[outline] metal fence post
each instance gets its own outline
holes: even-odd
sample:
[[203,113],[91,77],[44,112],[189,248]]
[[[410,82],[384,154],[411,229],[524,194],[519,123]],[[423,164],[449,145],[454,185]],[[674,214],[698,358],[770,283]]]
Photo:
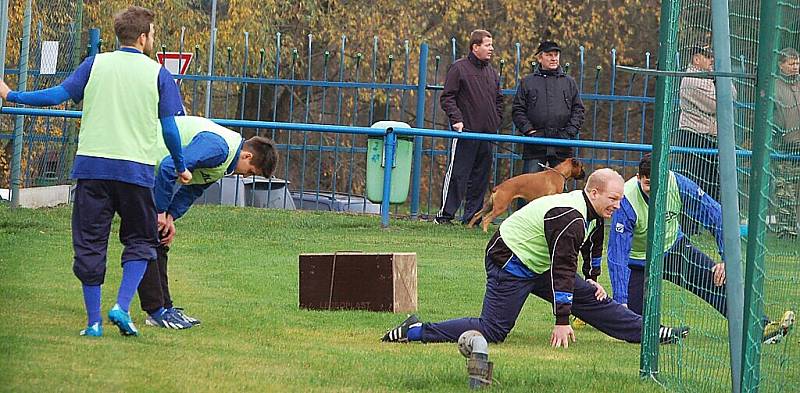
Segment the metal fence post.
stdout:
[[383,190],[381,206],[381,224],[382,228],[388,228],[389,224],[391,181],[392,170],[394,163],[395,148],[397,143],[397,136],[392,128],[387,128],[384,140],[384,169]]
[[[643,329],[640,359],[640,376],[655,379],[658,372],[659,342],[661,287],[663,269],[664,237],[655,235],[664,232],[665,216],[657,213],[665,211],[666,206],[667,170],[669,163],[669,130],[673,122],[673,113],[668,109],[672,106],[671,98],[675,91],[675,78],[663,76],[658,78],[656,89],[656,98],[653,141],[653,162],[651,200],[649,207],[649,223],[646,273],[648,288],[645,294]],[[664,71],[676,71],[678,66],[675,54],[677,46],[677,30],[681,8],[679,0],[662,2],[659,40],[660,44],[658,69]]]
[[89,46],[88,50],[87,57],[93,56],[99,53],[100,47],[100,42],[101,30],[98,28],[92,28],[88,30],[88,38]]
[[773,118],[774,104],[771,99],[774,95],[775,79],[772,74],[776,67],[777,60],[774,51],[776,47],[778,30],[775,28],[778,16],[777,2],[763,1],[760,7],[760,15],[757,80],[755,116],[753,139],[752,174],[748,221],[748,239],[747,243],[744,303],[744,332],[742,340],[742,357],[741,392],[757,392],[760,380],[761,338],[762,333],[761,316],[763,315],[765,267],[766,241],[766,216],[769,206],[769,201],[765,192],[769,189],[770,175],[770,159],[768,146],[772,145],[770,120]]
[[[21,159],[23,144],[23,140],[24,116],[17,116],[13,136],[13,150],[11,172],[11,207],[15,208],[19,207],[19,190],[21,183]],[[24,15],[21,50],[20,48],[19,74],[17,91],[25,91],[27,87],[28,59],[30,40],[31,15],[32,11],[32,0],[27,0]]]
[[[424,128],[427,78],[428,43],[422,43],[420,48],[419,68],[417,90],[416,121],[415,128]],[[413,159],[412,192],[410,213],[412,219],[417,219],[419,210],[420,194],[421,179],[423,140],[422,136],[414,136]]]
[[[743,299],[744,297],[739,219],[737,168],[735,152],[734,117],[732,82],[731,77],[716,77],[716,100],[718,137],[721,202],[723,209],[722,226],[724,245],[725,266],[727,282],[726,289],[728,311],[727,315],[729,335],[732,389],[734,393],[741,392],[742,328]],[[731,72],[729,12],[727,0],[714,0],[711,5],[712,15],[713,47],[716,52],[714,70],[721,72]]]

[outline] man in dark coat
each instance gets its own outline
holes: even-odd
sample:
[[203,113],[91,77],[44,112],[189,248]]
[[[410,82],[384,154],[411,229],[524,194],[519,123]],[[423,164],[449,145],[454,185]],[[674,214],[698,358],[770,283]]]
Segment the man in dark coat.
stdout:
[[[440,101],[442,109],[446,114],[453,131],[459,132],[464,131],[486,133],[496,133],[501,123],[503,106],[503,98],[500,88],[499,75],[489,63],[493,54],[492,36],[487,30],[474,30],[470,37],[470,54],[465,58],[459,59],[449,67]],[[444,177],[442,193],[442,206],[434,221],[440,224],[450,224],[461,204],[462,199],[466,199],[462,222],[466,223],[482,206],[484,195],[488,186],[491,157],[489,142],[454,138],[452,142],[449,164]]]

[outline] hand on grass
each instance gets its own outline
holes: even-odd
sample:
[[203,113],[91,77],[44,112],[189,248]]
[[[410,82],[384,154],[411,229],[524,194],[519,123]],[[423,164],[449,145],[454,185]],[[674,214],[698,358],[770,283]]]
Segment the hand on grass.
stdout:
[[555,348],[561,347],[568,348],[570,337],[572,342],[576,342],[576,338],[573,330],[570,325],[555,325],[551,337],[551,346]]

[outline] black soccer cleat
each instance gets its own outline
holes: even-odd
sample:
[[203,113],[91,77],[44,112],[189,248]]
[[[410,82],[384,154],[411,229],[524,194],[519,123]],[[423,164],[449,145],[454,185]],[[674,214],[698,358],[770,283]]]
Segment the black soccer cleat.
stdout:
[[408,342],[408,330],[413,327],[417,327],[422,325],[417,316],[413,314],[407,317],[401,324],[394,328],[388,331],[381,339],[382,342],[398,342],[403,343]]
[[687,337],[690,329],[688,326],[684,326],[672,328],[672,327],[661,326],[659,329],[659,342],[662,344],[672,344],[677,342],[682,339]]

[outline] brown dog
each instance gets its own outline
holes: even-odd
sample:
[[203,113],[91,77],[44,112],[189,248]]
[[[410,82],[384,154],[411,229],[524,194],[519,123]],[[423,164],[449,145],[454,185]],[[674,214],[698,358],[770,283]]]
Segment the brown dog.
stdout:
[[470,229],[481,216],[483,232],[488,232],[488,225],[497,217],[505,212],[513,200],[517,198],[522,198],[529,202],[540,197],[563,192],[567,179],[582,179],[586,176],[583,165],[578,159],[570,158],[552,168],[545,168],[540,172],[519,175],[505,181],[492,189],[492,193],[484,203],[482,209],[474,215],[468,224]]

